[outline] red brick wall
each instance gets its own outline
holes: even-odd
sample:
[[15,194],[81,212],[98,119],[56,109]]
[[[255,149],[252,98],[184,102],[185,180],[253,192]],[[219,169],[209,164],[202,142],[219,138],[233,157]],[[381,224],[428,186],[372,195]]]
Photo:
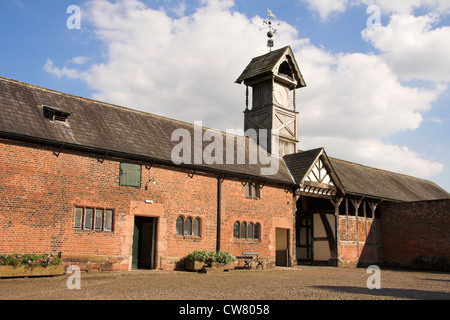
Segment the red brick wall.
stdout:
[[[158,217],[157,264],[159,268],[170,269],[192,250],[201,249],[214,251],[216,247],[217,201],[217,177],[197,173],[191,178],[186,171],[172,167],[154,165],[149,169],[149,163],[142,163],[141,188],[119,186],[119,175],[120,159],[107,159],[102,162],[98,161],[101,157],[76,151],[62,150],[58,157],[54,153],[59,149],[0,139],[0,231],[0,253],[16,253],[61,252],[67,263],[83,263],[88,268],[100,268],[126,269],[130,268],[134,215]],[[282,186],[266,184],[260,200],[246,199],[242,181],[225,179],[222,188],[222,218],[221,249],[237,255],[244,251],[259,251],[266,259],[275,260],[275,227],[293,228],[293,209],[292,192],[286,192]],[[74,206],[102,207],[114,209],[114,232],[81,231],[73,229]],[[233,224],[236,220],[261,223],[262,229],[262,241],[233,239]],[[186,217],[197,217],[201,219],[201,237],[185,237],[175,235],[176,219],[180,214]],[[157,184],[149,183],[146,191],[145,184],[153,177]],[[144,200],[152,200],[154,204],[146,204]]]
[[383,204],[381,207],[381,219],[382,239],[384,259],[389,265],[406,266],[411,266],[411,259],[417,256],[432,257],[442,257],[450,259],[450,199],[444,200],[427,201],[393,204]]
[[[293,238],[294,204],[292,192],[286,192],[286,189],[281,186],[271,186],[266,184],[261,191],[261,199],[258,200],[246,198],[244,186],[238,181],[229,180],[223,182],[222,191],[222,219],[221,250],[228,251],[236,256],[242,255],[242,252],[260,252],[261,258],[267,261],[269,265],[274,265],[275,261],[275,248],[276,228],[283,228],[291,230],[290,235],[291,252],[293,252]],[[256,224],[261,223],[261,240],[233,239],[233,226],[236,221]]]
[[342,266],[348,266],[352,267],[357,266],[363,266],[383,261],[382,260],[381,233],[379,219],[350,216],[345,216],[339,215],[339,239],[338,243],[339,263]]

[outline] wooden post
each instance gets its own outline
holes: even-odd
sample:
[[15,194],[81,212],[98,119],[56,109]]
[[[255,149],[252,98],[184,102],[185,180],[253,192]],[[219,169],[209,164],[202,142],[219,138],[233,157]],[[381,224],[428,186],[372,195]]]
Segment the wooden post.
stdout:
[[250,110],[248,109],[249,101],[249,89],[247,85],[246,88],[246,111]]
[[340,205],[344,199],[343,195],[341,197],[334,199],[330,199],[330,200],[334,206],[335,212],[335,238],[336,236],[335,245],[336,247],[335,252],[335,256],[332,255],[332,259],[334,259],[336,264],[335,266],[338,266],[339,256],[339,245],[340,241],[339,222],[339,209]]
[[358,213],[359,207],[363,199],[363,198],[358,199],[360,200],[351,199],[351,201],[354,207],[355,211],[356,230],[356,240],[357,250],[357,254],[358,260],[360,256],[359,251],[359,228]]
[[293,93],[293,108],[295,112],[296,110],[296,89],[294,86]]
[[[382,199],[381,201],[375,202],[368,202],[369,207],[370,207],[372,215],[372,223],[374,223],[375,219],[375,214],[376,208],[382,203]],[[377,237],[373,237],[372,239],[374,243],[374,259],[376,260],[378,259],[377,250],[377,249],[380,244],[380,239],[378,239],[378,235],[377,233]],[[379,223],[378,228],[382,229],[381,228],[381,223]]]

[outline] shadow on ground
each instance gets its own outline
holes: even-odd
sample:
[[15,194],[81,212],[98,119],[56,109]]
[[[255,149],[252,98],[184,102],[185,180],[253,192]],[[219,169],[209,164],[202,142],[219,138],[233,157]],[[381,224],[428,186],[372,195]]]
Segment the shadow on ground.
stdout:
[[387,297],[393,297],[399,299],[407,299],[430,300],[450,300],[450,293],[444,292],[409,289],[384,288],[378,289],[371,289],[358,287],[348,286],[313,286],[313,288],[349,294],[363,295],[367,295],[367,298],[373,297],[379,299],[384,296]]

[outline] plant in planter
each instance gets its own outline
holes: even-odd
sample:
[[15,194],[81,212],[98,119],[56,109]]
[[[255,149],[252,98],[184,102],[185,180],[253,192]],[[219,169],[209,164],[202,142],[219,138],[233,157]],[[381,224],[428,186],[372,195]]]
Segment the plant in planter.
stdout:
[[210,265],[211,266],[223,271],[226,270],[234,269],[235,265],[234,264],[233,257],[229,252],[219,251],[215,253],[214,254],[214,258]]
[[233,257],[229,252],[219,251],[215,254],[215,262],[223,264],[227,264],[233,261]]
[[200,250],[196,250],[188,254],[186,258],[186,270],[193,270],[197,271],[201,269],[206,266],[211,267],[211,266],[223,268],[225,267],[227,271],[228,270],[234,268],[234,262],[232,266],[233,256],[229,252],[217,251],[219,252]]
[[186,259],[186,269],[189,270],[193,271],[197,271],[203,268],[203,267],[206,263],[208,256],[207,252],[204,250],[195,250],[187,255]]
[[29,276],[52,275],[62,274],[63,272],[62,260],[61,259],[50,254],[6,254],[4,255],[0,255],[0,277],[19,276]]

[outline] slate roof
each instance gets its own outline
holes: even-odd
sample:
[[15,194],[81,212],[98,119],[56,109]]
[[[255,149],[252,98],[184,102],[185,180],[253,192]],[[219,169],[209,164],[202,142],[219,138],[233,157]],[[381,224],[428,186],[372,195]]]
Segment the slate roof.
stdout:
[[345,191],[349,194],[370,196],[375,198],[398,201],[414,201],[431,200],[450,199],[450,194],[431,181],[426,180],[410,176],[378,169],[330,157],[329,159],[335,171],[339,177],[344,187]]
[[[274,69],[278,63],[286,54],[291,54],[293,58],[293,54],[290,45],[282,48],[278,49],[266,54],[253,58],[249,64],[235,82],[240,83],[247,80],[262,76],[266,74],[272,74]],[[300,71],[296,65],[296,73],[299,78],[299,82],[296,87],[305,87],[306,85]],[[296,63],[294,58],[292,63]]]
[[[334,172],[337,176],[346,194],[352,195],[363,196],[390,201],[406,201],[437,200],[450,198],[450,194],[431,181],[383,170],[329,157],[324,154],[327,158]],[[283,157],[297,184],[300,184],[303,179],[308,172],[311,166],[313,166],[318,155],[322,152],[323,148],[318,148],[289,155]]]
[[[79,149],[107,154],[111,156],[115,156],[159,162],[165,164],[174,165],[171,159],[172,150],[180,141],[171,141],[171,135],[177,129],[185,129],[194,137],[194,125],[155,115],[101,102],[66,94],[5,78],[0,77],[0,137],[30,140],[40,143]],[[233,164],[208,164],[204,162],[198,165],[192,164],[188,168],[232,174],[293,185],[293,180],[284,162],[278,159],[279,169],[275,175],[261,175],[261,169],[270,165],[252,164],[248,161],[244,164],[237,164],[237,143],[235,143],[235,160]],[[43,106],[47,106],[70,114],[68,124],[53,122],[44,116]],[[226,147],[225,133],[218,132],[223,137],[224,149],[224,162]],[[192,142],[191,154],[193,159],[194,142]],[[203,149],[212,142],[203,142]],[[245,139],[236,135],[236,139]],[[248,158],[248,143],[246,153]]]
[[321,152],[322,152],[323,148],[319,148],[310,150],[296,153],[284,156],[283,158],[287,165],[294,179],[297,184],[301,184],[302,180],[306,175],[313,164],[314,165],[315,161]]

